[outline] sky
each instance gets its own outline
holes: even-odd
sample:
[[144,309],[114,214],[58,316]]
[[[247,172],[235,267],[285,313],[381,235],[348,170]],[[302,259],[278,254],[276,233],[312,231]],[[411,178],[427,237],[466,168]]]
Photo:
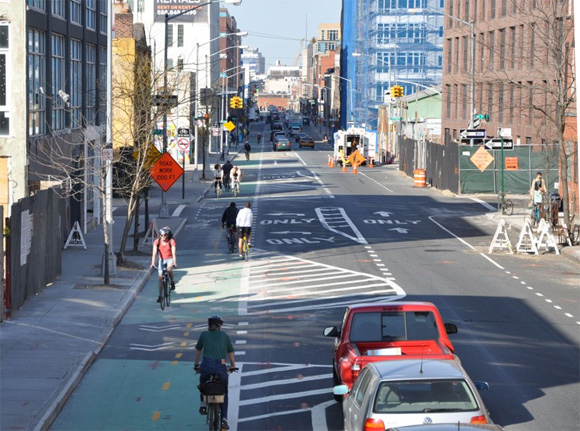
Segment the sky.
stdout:
[[235,17],[239,30],[249,32],[248,36],[242,38],[242,44],[254,49],[259,49],[266,61],[266,70],[278,60],[284,65],[292,66],[302,38],[309,40],[317,35],[317,27],[323,23],[340,23],[342,0],[243,0],[241,5],[237,6],[227,5],[230,15]]

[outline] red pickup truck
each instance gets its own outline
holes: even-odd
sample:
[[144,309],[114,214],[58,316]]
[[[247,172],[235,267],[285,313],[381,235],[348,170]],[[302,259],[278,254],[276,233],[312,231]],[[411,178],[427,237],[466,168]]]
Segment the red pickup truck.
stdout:
[[388,302],[370,304],[352,305],[347,307],[340,331],[335,327],[329,327],[324,330],[324,336],[335,337],[333,349],[333,385],[347,384],[350,389],[364,366],[371,362],[398,359],[419,359],[426,356],[432,359],[457,359],[453,346],[447,335],[457,333],[457,325],[450,323],[444,323],[435,305],[427,302]]

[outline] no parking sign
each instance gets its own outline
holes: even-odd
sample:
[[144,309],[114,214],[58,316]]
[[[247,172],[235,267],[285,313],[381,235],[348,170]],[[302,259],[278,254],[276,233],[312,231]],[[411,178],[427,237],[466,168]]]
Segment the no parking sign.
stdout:
[[177,145],[180,151],[184,153],[188,152],[189,150],[190,142],[189,138],[185,137],[180,137],[177,142]]

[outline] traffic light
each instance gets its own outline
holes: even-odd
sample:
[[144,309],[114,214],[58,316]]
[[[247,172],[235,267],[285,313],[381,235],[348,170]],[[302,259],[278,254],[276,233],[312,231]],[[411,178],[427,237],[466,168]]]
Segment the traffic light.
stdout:
[[210,115],[207,112],[205,115],[204,113],[204,120],[206,124],[206,128],[209,124]]
[[390,94],[391,98],[396,98],[397,96],[396,86],[394,86],[390,88]]
[[243,107],[243,99],[240,97],[238,97],[238,109],[242,109]]
[[230,108],[235,109],[236,109],[237,104],[236,97],[234,97],[230,99]]
[[398,97],[403,97],[404,95],[404,88],[401,86],[397,86],[398,88]]
[[396,85],[392,87],[391,88],[391,97],[394,98],[398,98],[403,96],[403,87]]

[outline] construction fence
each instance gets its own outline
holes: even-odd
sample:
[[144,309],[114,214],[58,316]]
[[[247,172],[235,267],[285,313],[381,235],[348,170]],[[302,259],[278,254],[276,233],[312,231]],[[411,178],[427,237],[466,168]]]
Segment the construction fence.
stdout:
[[[490,163],[483,171],[476,165],[477,161],[473,156],[482,146],[460,145],[454,142],[444,145],[431,142],[404,138],[399,141],[399,169],[412,178],[416,169],[426,169],[426,183],[438,189],[450,191],[457,194],[498,194],[502,187],[502,162],[500,150],[488,150]],[[541,172],[550,193],[555,191],[555,184],[558,180],[558,144],[542,146],[540,152],[537,145],[522,145],[516,146],[511,150],[504,150],[504,158],[503,175],[504,191],[509,194],[528,194],[531,183],[537,172]]]
[[68,227],[66,212],[66,202],[53,188],[40,191],[34,195],[20,200],[12,205],[10,218],[7,222],[6,237],[7,286],[4,292],[6,310],[18,310],[27,299],[38,293],[61,274],[61,266],[62,250]]

